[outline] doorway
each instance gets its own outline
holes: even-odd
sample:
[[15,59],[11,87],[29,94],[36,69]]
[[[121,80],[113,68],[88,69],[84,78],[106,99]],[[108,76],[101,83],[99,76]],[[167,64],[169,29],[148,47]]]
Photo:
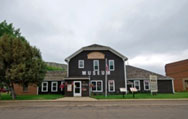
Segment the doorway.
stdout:
[[74,81],[74,94],[73,92],[74,96],[81,96],[81,92],[82,90],[81,85],[81,81]]

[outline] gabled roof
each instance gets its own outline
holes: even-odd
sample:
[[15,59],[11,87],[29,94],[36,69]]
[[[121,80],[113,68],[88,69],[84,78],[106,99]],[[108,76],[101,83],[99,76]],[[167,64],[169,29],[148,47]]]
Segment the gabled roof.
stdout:
[[128,80],[133,79],[149,79],[149,76],[152,75],[156,75],[158,79],[173,79],[170,77],[164,76],[160,74],[155,73],[147,70],[143,69],[128,65],[126,65],[127,76]]
[[87,51],[98,50],[105,50],[110,51],[115,54],[121,58],[122,58],[125,62],[128,58],[123,55],[122,54],[107,46],[106,46],[95,44],[91,45],[88,46],[84,47],[83,47],[71,55],[64,60],[67,62],[71,61],[69,60],[71,59],[83,51]]

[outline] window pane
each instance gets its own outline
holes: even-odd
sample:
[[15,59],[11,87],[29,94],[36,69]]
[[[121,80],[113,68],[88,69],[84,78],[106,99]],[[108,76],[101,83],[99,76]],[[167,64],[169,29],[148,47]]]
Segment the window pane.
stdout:
[[96,71],[98,68],[98,66],[95,66]]
[[110,65],[110,69],[114,69],[113,65]]
[[96,88],[96,82],[92,82],[92,90],[94,90],[95,92]]
[[102,87],[102,83],[101,82],[97,82],[97,90],[100,91],[101,91]]
[[109,68],[110,70],[114,70],[114,60],[109,60]]
[[84,60],[79,60],[79,68],[84,68]]
[[95,72],[97,70],[99,70],[99,60],[94,60],[93,63],[94,68]]

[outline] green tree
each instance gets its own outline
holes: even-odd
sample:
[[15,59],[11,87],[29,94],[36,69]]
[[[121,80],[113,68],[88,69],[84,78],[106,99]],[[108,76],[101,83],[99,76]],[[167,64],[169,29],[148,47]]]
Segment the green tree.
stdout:
[[42,81],[45,75],[46,71],[46,66],[45,62],[43,62],[40,51],[37,48],[30,45],[21,34],[19,31],[14,29],[12,24],[7,24],[4,20],[0,25],[0,82],[3,82],[11,91],[11,95],[14,100],[16,96],[14,89],[14,84],[18,84],[22,86],[24,85],[35,84],[39,85]]

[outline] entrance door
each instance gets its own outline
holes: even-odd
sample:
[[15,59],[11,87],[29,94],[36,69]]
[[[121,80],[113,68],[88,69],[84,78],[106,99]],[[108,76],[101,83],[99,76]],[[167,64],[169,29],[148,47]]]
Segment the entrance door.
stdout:
[[81,85],[81,81],[74,81],[74,96],[81,96],[81,89],[82,91]]

